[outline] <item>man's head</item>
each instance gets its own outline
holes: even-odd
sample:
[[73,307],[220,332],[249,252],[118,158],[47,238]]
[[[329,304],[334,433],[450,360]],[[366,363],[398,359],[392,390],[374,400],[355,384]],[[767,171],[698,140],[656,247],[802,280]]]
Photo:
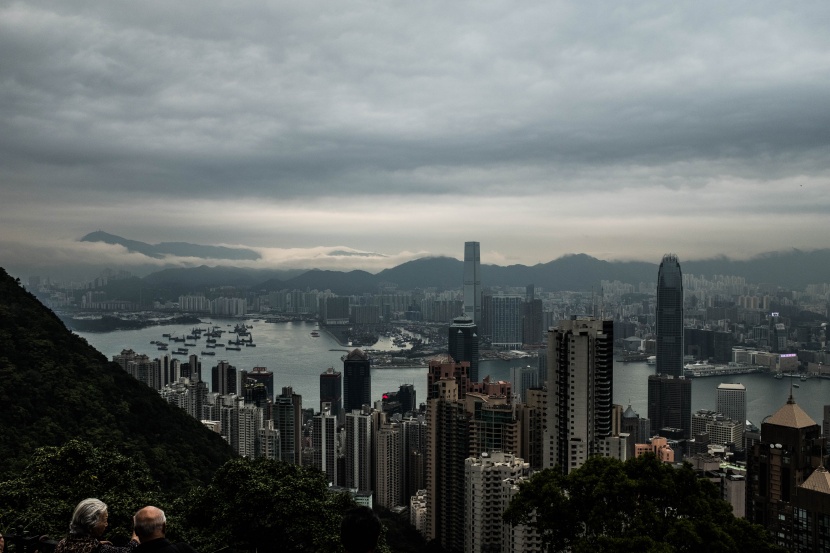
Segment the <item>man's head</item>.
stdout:
[[134,517],[134,531],[140,542],[143,542],[165,537],[166,519],[164,512],[156,507],[152,506],[148,506],[139,510]]
[[381,521],[369,507],[356,507],[346,512],[341,523],[341,542],[347,553],[370,553],[375,551],[381,530]]

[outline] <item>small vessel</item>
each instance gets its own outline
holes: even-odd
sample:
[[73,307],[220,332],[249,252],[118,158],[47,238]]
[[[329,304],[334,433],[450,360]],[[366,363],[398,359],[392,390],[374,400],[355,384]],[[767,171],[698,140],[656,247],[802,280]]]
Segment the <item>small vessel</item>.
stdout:
[[252,343],[251,344],[250,342],[245,344],[247,348],[248,347],[256,347],[256,344]]
[[799,388],[800,387],[799,384],[793,384],[791,385],[795,388]]
[[237,346],[228,346],[227,348],[226,346],[226,351],[241,351],[241,348]]
[[168,338],[170,338],[171,334],[169,333],[163,333],[162,336]]
[[806,375],[802,375],[799,380],[803,382],[807,380],[807,376]]
[[214,356],[217,354],[213,351],[203,351],[200,353],[204,356]]
[[313,331],[310,333],[312,337],[319,337],[320,335],[318,331]]
[[783,374],[779,373],[778,373],[773,377],[776,379],[783,379]]

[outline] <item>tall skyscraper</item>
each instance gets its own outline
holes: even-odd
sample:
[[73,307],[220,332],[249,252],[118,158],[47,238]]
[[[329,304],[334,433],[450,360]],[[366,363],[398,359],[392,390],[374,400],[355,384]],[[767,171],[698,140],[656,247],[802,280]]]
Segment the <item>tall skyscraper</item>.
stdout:
[[658,270],[656,309],[656,366],[657,376],[650,376],[648,382],[648,417],[651,421],[651,432],[654,436],[663,429],[669,427],[683,430],[683,434],[686,439],[691,438],[691,382],[684,378],[683,282],[681,269],[676,254],[665,254]]
[[371,405],[371,382],[370,361],[367,355],[359,349],[355,349],[347,355],[344,361],[343,394],[343,407],[345,412],[348,413],[355,409],[360,410],[363,405]]
[[464,312],[465,316],[471,319],[478,326],[481,322],[481,287],[480,264],[480,246],[479,242],[465,242],[464,263],[464,277],[463,281],[464,287]]
[[547,426],[545,437],[545,467],[559,466],[566,473],[578,468],[592,455],[601,453],[601,441],[612,435],[613,345],[613,321],[574,317],[570,320],[562,320],[558,326],[549,332],[548,345],[549,368]]
[[683,375],[684,366],[683,359],[684,355],[683,340],[684,336],[683,327],[684,320],[683,309],[683,283],[681,269],[676,254],[665,254],[658,270],[656,313],[656,365],[657,373],[678,377]]
[[324,372],[320,374],[319,395],[320,393],[320,411],[323,411],[323,403],[330,403],[332,412],[341,422],[343,417],[342,408],[342,374],[331,367]]
[[449,327],[448,336],[448,352],[455,362],[461,362],[466,361],[470,363],[469,377],[472,382],[479,382],[479,376],[478,372],[479,366],[479,349],[478,330],[476,325],[470,317],[464,316],[455,318]]

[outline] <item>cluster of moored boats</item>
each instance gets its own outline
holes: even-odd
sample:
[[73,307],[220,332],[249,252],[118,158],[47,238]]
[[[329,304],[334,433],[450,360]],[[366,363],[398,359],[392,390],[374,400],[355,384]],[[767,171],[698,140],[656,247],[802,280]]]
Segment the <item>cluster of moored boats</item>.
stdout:
[[[202,356],[212,356],[216,355],[215,349],[222,348],[226,351],[241,351],[242,347],[256,347],[249,329],[253,327],[240,323],[235,326],[233,333],[237,336],[227,341],[227,345],[220,341],[225,330],[217,326],[207,329],[195,327],[183,338],[170,333],[165,333],[161,336],[172,342],[185,344],[172,351],[172,355],[189,355],[189,347],[196,347],[199,340],[205,338],[205,349],[200,352]],[[169,351],[169,342],[155,340],[150,343],[156,345],[159,351]]]

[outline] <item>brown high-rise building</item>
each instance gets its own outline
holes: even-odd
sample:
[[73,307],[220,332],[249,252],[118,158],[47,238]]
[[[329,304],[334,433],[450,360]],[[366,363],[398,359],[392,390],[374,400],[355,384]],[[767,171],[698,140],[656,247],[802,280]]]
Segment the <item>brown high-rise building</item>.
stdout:
[[[812,504],[809,494],[802,493],[802,486],[816,469],[826,463],[825,440],[821,433],[821,427],[806,414],[790,396],[786,404],[762,423],[760,442],[753,445],[748,457],[747,500],[747,519],[766,527],[778,544],[790,550],[794,550],[794,537],[802,533],[802,522],[796,515],[794,503]],[[826,549],[796,549],[800,551],[823,551]]]

